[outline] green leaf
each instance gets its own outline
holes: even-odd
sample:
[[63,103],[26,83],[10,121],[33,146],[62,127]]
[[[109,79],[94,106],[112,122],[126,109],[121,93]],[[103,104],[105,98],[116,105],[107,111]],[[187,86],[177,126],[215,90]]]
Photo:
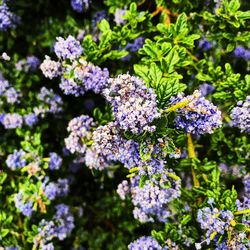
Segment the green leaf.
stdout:
[[148,177],[146,176],[141,176],[139,184],[139,187],[142,188],[145,184],[145,183],[148,179]]
[[176,35],[180,35],[178,34],[184,35],[188,32],[187,25],[187,17],[185,13],[182,13],[182,14],[178,16],[175,26],[175,29]]
[[241,223],[237,223],[234,228],[239,232],[245,231],[247,228],[247,226],[246,225]]
[[231,15],[235,14],[236,11],[240,8],[240,4],[239,0],[231,0],[228,6],[228,9]]

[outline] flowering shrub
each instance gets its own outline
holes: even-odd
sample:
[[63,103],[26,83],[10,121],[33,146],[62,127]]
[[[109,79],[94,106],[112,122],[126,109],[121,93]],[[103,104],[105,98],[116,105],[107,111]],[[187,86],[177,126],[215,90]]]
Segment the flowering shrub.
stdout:
[[1,133],[0,150],[0,250],[39,249],[43,250],[64,249],[78,250],[89,249],[143,250],[190,249],[250,249],[250,65],[249,60],[250,42],[250,3],[245,0],[169,1],[95,0],[23,1],[0,0],[0,129]]

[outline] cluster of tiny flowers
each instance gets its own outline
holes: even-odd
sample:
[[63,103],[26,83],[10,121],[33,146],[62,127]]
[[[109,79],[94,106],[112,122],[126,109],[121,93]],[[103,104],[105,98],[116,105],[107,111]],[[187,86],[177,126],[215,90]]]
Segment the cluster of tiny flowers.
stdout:
[[32,126],[38,122],[38,118],[36,114],[32,113],[28,114],[24,116],[24,120],[26,124],[26,125],[31,126]]
[[79,153],[84,154],[86,151],[87,147],[84,142],[84,141],[88,142],[91,138],[93,129],[96,125],[96,124],[91,117],[83,115],[80,116],[75,118],[70,121],[68,125],[67,130],[71,134],[65,140],[66,148],[72,153]]
[[201,85],[200,85],[199,89],[202,96],[205,96],[211,94],[215,89],[215,87],[214,86],[210,84],[205,83]]
[[226,211],[222,210],[220,211],[216,208],[205,207],[203,208],[198,210],[197,219],[197,220],[200,224],[201,228],[206,231],[206,244],[210,244],[211,239],[211,235],[216,234],[224,234],[225,231],[227,231],[230,225],[231,219],[232,221],[234,217],[231,211],[227,210]]
[[249,173],[245,175],[243,179],[244,189],[246,197],[247,195],[250,199],[250,173]]
[[127,194],[130,193],[130,188],[129,184],[127,180],[123,180],[118,186],[117,189],[117,193],[122,200],[124,200]]
[[143,236],[132,242],[128,245],[128,249],[131,250],[162,250],[166,250],[169,248],[165,247],[161,247],[157,240],[150,236]]
[[81,13],[89,8],[90,5],[89,0],[71,0],[71,5],[74,11],[77,11],[75,12]]
[[6,158],[6,163],[7,167],[8,167],[13,170],[24,167],[25,165],[26,167],[27,162],[24,158],[24,156],[27,154],[22,150],[15,150],[13,153],[13,154],[8,155],[7,160]]
[[30,200],[28,200],[28,201],[24,199],[23,194],[21,189],[19,192],[19,193],[16,194],[14,198],[14,200],[16,208],[20,210],[24,216],[26,216],[30,217],[32,215],[33,209],[33,202]]
[[40,60],[35,56],[28,56],[27,58],[23,60],[19,60],[15,65],[17,70],[21,71],[21,70],[27,73],[28,72],[33,72],[39,68],[40,64]]
[[126,9],[121,9],[117,8],[115,13],[114,16],[114,21],[117,25],[121,25],[126,24],[127,20],[123,18],[125,17],[124,16],[126,13]]
[[203,38],[198,41],[198,46],[201,51],[206,51],[212,48],[213,46],[214,45],[205,38]]
[[68,39],[65,39],[61,37],[57,37],[57,41],[54,46],[54,50],[58,58],[63,59],[68,59],[72,60],[76,59],[82,54],[83,50],[81,46],[79,41],[74,38],[74,37],[70,35],[66,38]]
[[[162,172],[164,167],[164,162],[160,158],[161,152],[157,152],[158,155],[156,157],[156,149],[153,153],[156,158],[144,161],[143,162],[140,155],[139,144],[132,140],[127,140],[122,137],[121,132],[116,122],[111,122],[106,125],[98,127],[93,133],[92,141],[93,139],[92,149],[100,156],[102,156],[109,161],[118,161],[122,163],[126,168],[130,169],[137,166],[139,175],[147,175],[145,174],[151,175]],[[161,151],[158,148],[157,151]]]
[[84,88],[87,90],[91,90],[95,92],[96,93],[101,93],[103,89],[107,86],[107,84],[109,77],[109,72],[107,68],[101,69],[100,67],[92,65],[91,63],[87,63],[86,61],[82,60],[80,60],[80,65],[75,68],[74,70],[74,74],[77,79],[83,82]]
[[52,182],[46,183],[47,179],[43,184],[43,189],[45,194],[49,200],[53,200],[57,197],[60,197],[68,195],[69,191],[69,180],[67,179],[63,179],[59,178],[57,182]]
[[61,66],[60,62],[55,61],[50,59],[50,57],[49,56],[45,56],[45,58],[43,62],[41,63],[40,68],[42,71],[43,75],[47,78],[51,79],[57,77],[61,75]]
[[[158,221],[166,222],[166,219],[170,216],[170,212],[167,209],[167,204],[173,200],[179,197],[181,193],[180,191],[181,183],[180,178],[177,177],[171,169],[167,169],[161,176],[156,177],[152,177],[151,179],[146,181],[142,188],[140,187],[138,181],[132,181],[135,183],[131,183],[131,187],[132,203],[134,204],[135,208],[133,212],[135,218],[142,222],[154,222],[154,216]],[[174,177],[173,179],[172,174]]]
[[5,31],[9,28],[15,28],[17,23],[20,21],[20,18],[14,14],[15,13],[10,12],[9,8],[5,3],[1,5],[0,6],[0,31]]
[[96,28],[98,23],[102,21],[104,19],[108,20],[108,13],[104,10],[99,10],[101,11],[96,11],[91,20],[91,24],[93,28]]
[[159,117],[160,115],[157,109],[156,95],[151,88],[147,88],[144,82],[138,78],[127,74],[117,76],[119,77],[109,80],[109,88],[104,90],[104,94],[106,98],[110,103],[112,107],[115,118],[119,127],[124,130],[129,131],[135,134],[140,134],[147,131],[152,132],[155,130],[156,126],[150,126],[150,124],[154,119]]
[[246,60],[247,62],[250,58],[250,49],[247,49],[241,46],[238,46],[238,48],[237,46],[233,52],[233,55],[237,58]]
[[[125,49],[131,52],[136,52],[141,48],[143,47],[145,38],[140,36],[141,37],[136,38],[133,43],[127,43],[127,46],[126,44]],[[131,56],[130,54],[122,58],[123,61],[127,61],[130,60]]]
[[6,130],[7,129],[11,129],[20,128],[22,126],[23,122],[23,117],[20,115],[16,113],[9,113],[5,114],[1,114],[0,121]]
[[64,77],[62,77],[61,82],[59,86],[63,91],[66,95],[72,94],[76,96],[83,95],[86,91],[91,90],[95,92],[96,93],[101,93],[103,89],[107,86],[107,84],[109,77],[109,72],[106,68],[102,69],[100,67],[92,65],[91,63],[87,63],[84,59],[80,59],[78,65],[75,61],[71,67],[66,68],[66,72],[71,71],[73,68],[75,78],[73,80],[72,78],[68,79]]
[[41,106],[37,107],[34,108],[34,113],[37,115],[43,115],[46,113],[51,113],[55,114],[61,112],[62,110],[62,106],[63,102],[61,97],[59,95],[55,94],[53,90],[51,89],[47,89],[46,87],[42,87],[38,95],[37,96],[38,99],[44,103]]
[[49,155],[50,159],[48,165],[49,165],[49,169],[52,170],[58,170],[60,167],[62,163],[62,159],[57,153],[53,152],[52,151]]
[[7,103],[12,104],[19,102],[20,92],[15,89],[15,88],[10,86],[9,82],[3,78],[1,79],[0,80],[0,96],[4,96],[7,102]]
[[134,167],[140,164],[139,152],[139,148],[138,144],[131,140],[127,140],[122,137],[119,129],[116,122],[111,122],[106,125],[98,127],[93,133],[93,143],[92,147],[98,154],[102,154],[107,159],[110,161],[119,161],[124,164],[128,168]]
[[245,101],[246,102],[240,101],[237,103],[237,107],[234,107],[231,112],[232,124],[237,127],[243,132],[249,133],[250,131],[250,96],[248,96]]
[[175,124],[177,129],[184,129],[188,133],[196,134],[199,135],[207,133],[211,134],[217,128],[222,126],[222,120],[221,111],[209,101],[202,97],[200,91],[196,91],[191,95],[184,98],[184,94],[178,94],[178,96],[170,98],[171,104],[175,104],[182,103],[184,107],[177,108],[176,113],[177,111],[177,116],[175,119]]
[[33,71],[37,70],[41,62],[40,62],[39,58],[38,58],[35,56],[28,56],[26,59],[27,70],[29,71]]
[[[235,223],[234,216],[231,211],[227,210],[219,210],[216,208],[205,207],[198,210],[197,220],[200,224],[201,228],[206,231],[206,237],[204,241],[200,243],[195,243],[196,249],[202,249],[202,244],[205,243],[208,245],[212,242],[216,245],[216,250],[229,249],[240,249],[245,250],[249,249],[250,242],[247,238],[246,232],[238,232],[231,226]],[[230,232],[230,239],[223,239],[222,241],[218,241],[218,237],[225,234],[226,232]],[[244,221],[244,215],[242,221],[246,226],[249,226],[249,220]],[[209,199],[211,200],[207,202],[212,206],[213,199]]]
[[[34,246],[38,248],[39,244],[41,249],[54,249],[54,247],[52,243],[48,243],[53,239],[58,238],[59,240],[63,240],[70,234],[74,227],[74,218],[70,211],[68,206],[64,204],[60,204],[56,206],[56,213],[50,221],[43,220],[40,222],[38,230],[39,232],[35,239],[34,240]],[[50,244],[50,248],[46,247]]]

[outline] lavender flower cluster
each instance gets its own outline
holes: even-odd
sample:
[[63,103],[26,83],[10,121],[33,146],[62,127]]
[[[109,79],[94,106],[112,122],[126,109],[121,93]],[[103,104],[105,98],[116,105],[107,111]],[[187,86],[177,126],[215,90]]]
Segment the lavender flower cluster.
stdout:
[[15,65],[17,70],[26,72],[26,73],[30,72],[34,72],[35,71],[39,68],[40,64],[40,62],[39,58],[33,55],[32,56],[28,56],[27,58],[23,60],[19,60]]
[[82,54],[83,50],[81,46],[79,41],[78,41],[71,35],[66,38],[68,39],[64,39],[61,37],[57,37],[57,41],[54,46],[54,50],[58,58],[63,59],[68,59],[72,60],[76,59]]
[[237,57],[235,58],[243,59],[247,61],[250,59],[250,50],[249,48],[247,49],[242,46],[237,46],[233,52],[233,56]]
[[232,122],[233,126],[237,127],[243,132],[249,133],[250,131],[250,97],[249,95],[243,103],[243,101],[239,101],[237,104],[237,106],[232,109],[231,114]]
[[79,12],[77,13],[81,13],[86,10],[90,7],[90,1],[88,0],[71,0],[71,5],[74,11]]
[[5,31],[10,28],[16,28],[16,25],[20,22],[20,18],[9,10],[9,7],[5,4],[7,3],[4,3],[0,5],[0,31]]
[[144,236],[137,239],[137,240],[129,244],[128,249],[131,250],[140,250],[144,249],[153,250],[166,250],[169,248],[165,247],[162,248],[158,242],[157,241],[157,240],[150,236]]
[[19,102],[20,92],[13,87],[12,87],[8,81],[3,78],[1,79],[0,80],[0,96],[5,98],[7,103],[10,104],[18,103]]
[[107,100],[111,104],[115,118],[119,127],[124,130],[129,131],[135,134],[140,134],[144,132],[153,132],[156,127],[150,124],[155,119],[159,117],[160,113],[158,112],[156,100],[156,95],[152,88],[147,88],[144,82],[138,78],[127,74],[125,74],[109,80],[109,87],[104,90],[104,95]]
[[38,229],[39,233],[38,234],[34,239],[34,247],[38,248],[39,246],[42,249],[54,249],[54,245],[51,241],[56,238],[60,240],[61,241],[65,239],[71,232],[75,226],[74,223],[74,218],[68,206],[64,204],[60,204],[56,206],[56,213],[50,221],[45,220],[43,219],[40,223]]
[[184,94],[180,94],[176,97],[171,97],[170,100],[171,104],[179,104],[183,103],[183,107],[178,108],[176,109],[177,115],[175,119],[175,124],[177,129],[184,129],[188,133],[200,135],[203,134],[208,133],[210,134],[214,132],[214,130],[222,126],[222,120],[221,111],[215,106],[210,102],[203,97],[199,91],[195,91],[192,95],[184,97]]
[[171,213],[167,207],[170,202],[176,198],[180,197],[180,178],[174,174],[174,173],[170,168],[160,175],[151,176],[151,178],[145,181],[144,185],[141,187],[139,184],[139,177],[137,176],[131,179],[130,186],[127,180],[125,180],[120,184],[118,186],[117,192],[123,201],[127,194],[131,193],[132,201],[135,207],[133,212],[134,216],[138,220],[143,223],[148,222],[154,222],[156,218],[159,221],[166,222],[167,218],[171,216]]
[[45,194],[49,200],[53,200],[57,197],[67,196],[69,192],[69,181],[68,179],[64,179],[60,178],[56,181],[58,182],[48,182],[47,178],[43,183],[43,189]]
[[[250,242],[247,238],[247,234],[243,231],[244,232],[239,233],[233,228],[236,224],[236,219],[231,211],[227,210],[220,210],[212,206],[214,201],[211,197],[208,202],[212,207],[205,207],[198,210],[197,220],[200,224],[201,228],[206,231],[206,239],[200,243],[195,243],[196,249],[202,249],[202,245],[205,244],[210,245],[208,244],[214,243],[216,247],[216,250],[229,249],[242,249],[247,250],[250,246]],[[228,240],[226,235],[223,240],[219,241],[218,240],[219,235],[224,235],[227,233],[231,235]],[[246,225],[249,225],[249,222],[246,221]],[[241,223],[245,223],[243,219]]]
[[86,152],[87,147],[85,143],[86,142],[87,142],[91,139],[92,135],[93,129],[96,125],[96,123],[92,120],[94,119],[89,117],[89,116],[82,115],[80,116],[75,118],[70,121],[68,125],[67,129],[70,133],[69,138],[68,136],[65,140],[66,147],[71,153],[75,153],[75,152],[83,154]]

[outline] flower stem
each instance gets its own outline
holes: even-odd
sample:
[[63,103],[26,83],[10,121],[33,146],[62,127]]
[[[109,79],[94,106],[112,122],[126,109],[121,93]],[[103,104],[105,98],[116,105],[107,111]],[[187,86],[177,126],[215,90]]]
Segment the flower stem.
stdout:
[[[193,144],[192,137],[190,133],[188,133],[187,136],[187,143],[188,153],[188,157],[191,159],[196,159],[195,149]],[[200,185],[199,180],[197,179],[195,171],[193,167],[191,169],[192,173],[193,183],[194,183],[194,187],[199,187]]]

